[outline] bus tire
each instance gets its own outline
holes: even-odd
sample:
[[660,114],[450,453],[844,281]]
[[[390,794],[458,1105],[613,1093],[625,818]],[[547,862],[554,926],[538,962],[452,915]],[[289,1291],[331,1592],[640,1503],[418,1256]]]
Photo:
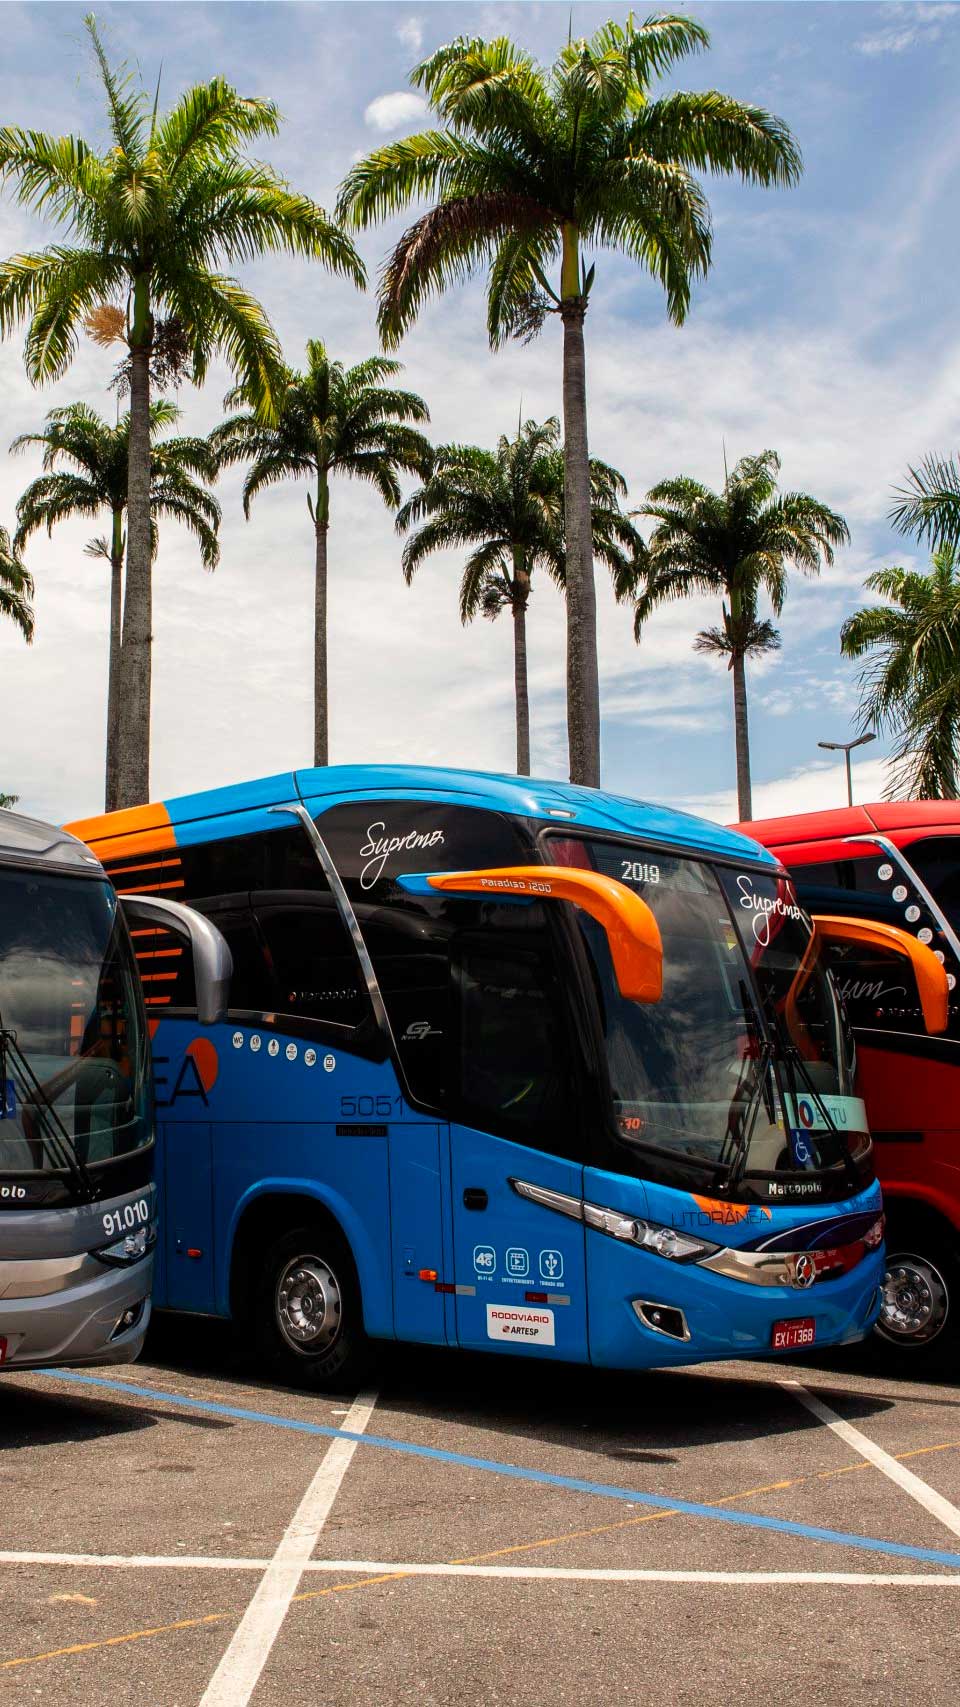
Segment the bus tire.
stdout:
[[920,1379],[960,1373],[960,1241],[952,1229],[930,1217],[888,1216],[886,1265],[883,1286],[883,1305],[874,1332],[874,1344],[885,1366],[903,1375]]
[[319,1219],[282,1232],[265,1250],[250,1297],[250,1318],[258,1361],[285,1383],[318,1391],[345,1392],[360,1385],[372,1363],[371,1344],[364,1330],[361,1291],[352,1255],[345,1239],[333,1224]]

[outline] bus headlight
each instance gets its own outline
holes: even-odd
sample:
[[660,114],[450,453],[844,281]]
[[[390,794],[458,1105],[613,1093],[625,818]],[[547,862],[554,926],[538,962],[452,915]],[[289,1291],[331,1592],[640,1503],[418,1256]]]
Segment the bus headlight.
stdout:
[[150,1254],[156,1242],[156,1230],[148,1225],[127,1233],[122,1239],[112,1244],[94,1250],[90,1253],[107,1266],[122,1267],[132,1266]]
[[699,1261],[717,1251],[720,1247],[714,1243],[700,1239],[671,1227],[628,1216],[614,1210],[586,1202],[583,1206],[583,1218],[588,1226],[619,1240],[632,1243],[674,1261],[685,1263]]

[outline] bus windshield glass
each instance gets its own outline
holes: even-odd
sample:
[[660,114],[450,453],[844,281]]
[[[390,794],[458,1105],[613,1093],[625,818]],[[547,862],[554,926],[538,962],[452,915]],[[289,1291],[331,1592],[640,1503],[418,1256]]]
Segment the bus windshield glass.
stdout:
[[649,1152],[667,1152],[685,1173],[701,1171],[704,1183],[718,1188],[736,1177],[805,1176],[831,1168],[845,1173],[850,1157],[869,1147],[860,1103],[852,1094],[852,1063],[833,987],[821,964],[812,927],[785,880],[756,870],[741,872],[625,842],[548,838],[547,862],[586,865],[624,883],[642,897],[655,915],[663,942],[663,996],[658,1003],[639,1004],[621,997],[602,930],[579,914],[599,1006],[615,1128],[622,1145],[637,1152],[636,1172],[652,1174]]
[[85,1171],[130,1154],[151,1141],[147,1045],[136,969],[114,891],[108,882],[0,867],[0,1176],[52,1173],[67,1174],[78,1185]]

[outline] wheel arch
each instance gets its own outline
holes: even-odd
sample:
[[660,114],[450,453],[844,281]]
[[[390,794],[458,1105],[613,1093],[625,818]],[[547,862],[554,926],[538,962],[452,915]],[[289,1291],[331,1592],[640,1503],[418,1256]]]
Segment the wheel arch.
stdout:
[[306,1220],[327,1224],[346,1243],[359,1281],[365,1332],[379,1337],[392,1336],[393,1310],[390,1269],[375,1248],[358,1214],[341,1195],[313,1181],[284,1179],[261,1180],[237,1203],[225,1242],[218,1288],[222,1313],[236,1320],[242,1316],[248,1284],[255,1270],[254,1255],[267,1242]]

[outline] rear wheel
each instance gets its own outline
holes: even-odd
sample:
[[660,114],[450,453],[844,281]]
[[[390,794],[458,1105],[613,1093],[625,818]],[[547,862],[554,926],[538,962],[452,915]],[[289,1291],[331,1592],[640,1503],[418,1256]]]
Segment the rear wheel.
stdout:
[[341,1234],[330,1224],[320,1221],[294,1228],[275,1238],[264,1253],[250,1299],[250,1319],[258,1355],[277,1377],[293,1385],[340,1391],[359,1385],[371,1366],[371,1347],[363,1327],[361,1293],[351,1253]]
[[960,1243],[952,1232],[935,1222],[890,1217],[887,1236],[887,1258],[882,1290],[881,1313],[875,1328],[875,1340],[885,1363],[893,1362],[899,1373],[919,1378],[960,1373]]

